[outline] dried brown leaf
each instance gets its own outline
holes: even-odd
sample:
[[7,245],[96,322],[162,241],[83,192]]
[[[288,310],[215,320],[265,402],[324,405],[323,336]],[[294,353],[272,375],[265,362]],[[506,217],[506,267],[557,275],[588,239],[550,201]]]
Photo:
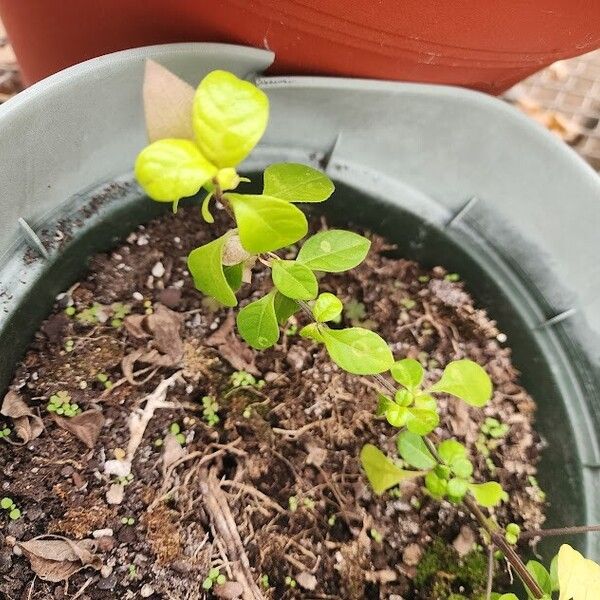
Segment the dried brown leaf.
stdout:
[[67,418],[56,415],[53,415],[54,420],[59,426],[72,434],[84,443],[90,449],[94,448],[102,427],[105,421],[102,411],[93,409],[84,412],[73,417]]
[[43,422],[41,418],[33,413],[30,408],[24,401],[21,396],[11,390],[5,395],[0,412],[1,414],[10,418],[13,420],[15,433],[25,444],[39,436],[43,430]]
[[163,305],[158,304],[154,312],[146,317],[145,325],[153,337],[153,341],[160,352],[168,355],[172,358],[173,362],[178,362],[183,357],[183,342],[180,335],[180,331],[182,320],[181,315]]
[[144,106],[147,132],[150,142],[166,138],[176,138],[193,139],[192,116],[192,109],[194,94],[194,88],[161,65],[151,60],[147,60],[145,68],[143,91]]
[[165,437],[164,441],[162,457],[163,463],[163,473],[174,463],[186,454],[185,450],[172,434],[169,434]]
[[217,349],[223,359],[230,363],[234,369],[247,372],[256,376],[262,375],[255,364],[255,354],[253,350],[239,339],[234,330],[235,322],[235,317],[233,311],[230,311],[226,319],[218,330],[208,338],[206,340],[206,344]]
[[18,542],[18,545],[29,560],[33,570],[42,580],[56,582],[65,581],[73,574],[89,566],[97,570],[102,566],[100,557],[94,553],[96,549],[96,542],[92,539],[84,539],[80,541],[74,541],[66,538],[50,539],[37,538],[24,542]]
[[144,322],[147,315],[132,314],[134,315],[128,315],[123,321],[123,325],[128,333],[133,337],[137,339],[144,339],[149,337],[149,333],[144,329]]

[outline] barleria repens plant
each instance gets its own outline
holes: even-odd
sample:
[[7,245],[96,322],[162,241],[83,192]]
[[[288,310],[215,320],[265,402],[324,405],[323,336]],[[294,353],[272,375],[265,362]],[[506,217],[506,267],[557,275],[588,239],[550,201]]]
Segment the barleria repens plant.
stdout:
[[[322,231],[301,242],[308,232],[307,218],[296,204],[325,202],[332,194],[335,186],[325,174],[307,165],[287,163],[274,164],[265,169],[262,194],[246,194],[236,191],[245,180],[236,170],[260,140],[268,124],[269,104],[266,94],[251,83],[224,71],[212,71],[201,82],[189,102],[191,125],[178,123],[172,129],[190,136],[156,139],[139,154],[135,166],[136,178],[149,197],[157,201],[172,203],[175,211],[180,200],[205,191],[201,212],[206,223],[214,223],[213,207],[223,208],[234,221],[231,230],[189,253],[188,266],[197,289],[226,307],[238,306],[236,294],[243,284],[251,281],[253,267],[258,264],[270,269],[273,286],[265,295],[244,305],[237,313],[237,328],[243,340],[260,351],[278,343],[281,327],[300,310],[311,321],[300,330],[300,335],[324,346],[332,361],[351,374],[374,377],[380,390],[378,413],[397,429],[397,459],[391,459],[374,445],[366,444],[360,452],[361,464],[376,495],[396,487],[402,480],[420,478],[431,497],[463,504],[474,516],[488,545],[499,549],[523,581],[529,597],[548,599],[560,588],[560,600],[589,600],[584,591],[600,589],[600,567],[565,545],[549,570],[532,560],[526,566],[513,549],[520,532],[514,523],[504,531],[492,516],[486,515],[481,508],[492,508],[507,500],[507,495],[498,482],[473,480],[473,464],[466,447],[454,439],[442,439],[443,435],[430,436],[440,424],[437,396],[449,395],[480,409],[492,398],[492,382],[483,368],[468,359],[448,363],[439,379],[430,385],[421,362],[410,358],[395,360],[387,342],[374,331],[359,327],[338,328],[344,306],[334,294],[319,291],[319,273],[340,273],[357,267],[367,256],[371,241],[353,232],[337,229]],[[204,417],[210,425],[218,424],[217,405],[209,396],[205,400]],[[495,438],[505,434],[507,429],[488,419],[486,433]],[[514,594],[490,594],[490,599],[515,600]],[[299,247],[295,259],[289,259],[291,245]],[[289,504],[297,507],[297,497],[292,497]],[[150,135],[158,129],[149,125]],[[160,131],[170,130],[161,123]]]

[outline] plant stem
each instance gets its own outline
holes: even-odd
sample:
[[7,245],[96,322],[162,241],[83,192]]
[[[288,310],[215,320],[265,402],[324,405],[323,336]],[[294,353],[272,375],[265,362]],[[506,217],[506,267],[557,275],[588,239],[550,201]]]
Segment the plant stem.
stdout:
[[600,525],[592,525],[588,526],[578,526],[559,528],[552,528],[522,532],[519,537],[522,540],[527,540],[538,537],[542,538],[545,537],[551,537],[564,535],[568,535],[592,532],[600,532]]

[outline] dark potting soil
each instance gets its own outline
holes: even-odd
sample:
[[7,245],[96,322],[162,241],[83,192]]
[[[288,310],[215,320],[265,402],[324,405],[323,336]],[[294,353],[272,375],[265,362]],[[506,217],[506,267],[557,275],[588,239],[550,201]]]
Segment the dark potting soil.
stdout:
[[[235,336],[233,312],[221,308],[194,289],[185,265],[188,252],[225,229],[225,222],[210,227],[202,221],[197,208],[186,208],[139,228],[117,250],[92,258],[88,276],[61,295],[17,370],[7,405],[32,411],[16,420],[0,416],[0,423],[23,432],[32,439],[22,446],[0,441],[1,496],[12,498],[22,516],[11,521],[8,510],[0,510],[0,594],[9,599],[234,598],[245,575],[257,582],[265,598],[347,599],[443,599],[455,592],[471,599],[484,590],[487,567],[475,524],[462,508],[427,497],[418,481],[408,482],[378,498],[371,492],[358,463],[359,447],[369,441],[395,456],[395,429],[375,417],[376,393],[372,381],[342,373],[315,344],[297,336],[304,317],[290,320],[277,347],[257,354]],[[501,523],[516,522],[527,528],[538,528],[543,521],[543,495],[534,480],[541,442],[532,427],[535,404],[520,384],[503,336],[483,310],[477,308],[457,277],[438,267],[428,272],[412,261],[388,257],[392,248],[375,235],[368,259],[352,272],[322,277],[321,290],[336,293],[345,303],[343,325],[357,324],[379,331],[392,345],[395,356],[419,358],[433,379],[450,360],[467,357],[484,365],[496,386],[492,402],[479,411],[451,398],[441,398],[442,426],[435,433],[441,440],[451,433],[469,446],[477,480],[498,479],[509,493],[510,501],[494,512]],[[46,410],[50,397],[58,394],[81,407],[82,416],[62,418]],[[252,284],[241,289],[242,302],[263,292],[271,283],[264,269],[256,267]],[[230,583],[207,592],[202,586],[211,567],[217,567]],[[495,438],[480,431],[486,416],[507,425]],[[114,474],[115,460],[133,456],[132,476]],[[239,569],[240,551],[246,553],[250,569]],[[69,573],[68,585],[59,579]]]

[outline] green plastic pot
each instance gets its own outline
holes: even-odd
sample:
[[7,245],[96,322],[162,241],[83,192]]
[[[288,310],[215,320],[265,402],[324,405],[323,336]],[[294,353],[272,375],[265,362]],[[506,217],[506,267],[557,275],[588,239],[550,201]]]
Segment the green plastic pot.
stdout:
[[[273,161],[294,160],[322,166],[337,183],[337,192],[325,208],[334,222],[371,228],[398,245],[398,253],[429,266],[440,264],[460,273],[481,306],[486,306],[508,336],[523,383],[539,403],[538,429],[548,442],[539,479],[549,498],[549,526],[600,522],[600,399],[600,312],[599,275],[600,181],[594,172],[558,140],[502,102],[474,92],[445,87],[341,79],[272,77],[257,79],[271,99],[271,122],[263,141],[244,164],[245,172],[257,172]],[[145,141],[141,94],[144,59],[154,58],[194,85],[212,68],[223,68],[251,78],[267,68],[274,56],[269,52],[227,45],[186,44],[144,48],[113,54],[78,65],[38,83],[0,107],[0,365],[0,391],[6,389],[16,365],[58,294],[80,277],[91,254],[108,249],[138,224],[158,214],[162,207],[145,199],[130,174],[135,157]],[[600,558],[600,536],[589,535],[570,540],[592,557]],[[555,550],[560,540],[550,540],[546,551]]]

